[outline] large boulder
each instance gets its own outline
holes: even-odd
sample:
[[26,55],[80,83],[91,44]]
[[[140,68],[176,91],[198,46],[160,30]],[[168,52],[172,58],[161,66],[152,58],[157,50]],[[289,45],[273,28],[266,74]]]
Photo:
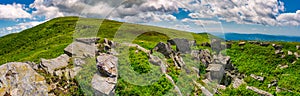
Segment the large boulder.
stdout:
[[46,82],[45,78],[32,69],[31,66],[25,63],[15,62],[11,62],[13,63],[8,63],[0,66],[0,95],[3,96],[47,96],[48,94],[48,85]]
[[153,50],[159,52],[163,54],[164,56],[169,58],[173,51],[170,46],[170,44],[166,44],[162,42],[159,42],[154,48]]
[[225,73],[225,71],[223,65],[219,64],[209,64],[208,68],[206,69],[207,73],[207,78],[210,80],[217,81],[219,84],[222,79]]
[[117,70],[118,58],[112,55],[106,54],[99,54],[101,55],[97,57],[97,67],[102,76],[111,77],[116,77],[117,75]]
[[186,54],[184,53],[189,53],[191,51],[191,47],[193,44],[194,46],[196,42],[190,41],[192,42],[188,41],[190,40],[184,39],[175,38],[175,39],[168,40],[168,42],[172,45],[176,45],[176,50],[181,53]]
[[65,54],[66,54],[71,57],[78,57],[82,58],[87,57],[94,57],[96,55],[97,51],[98,51],[96,46],[93,43],[92,45],[80,42],[74,41],[76,42],[74,42],[67,46],[64,50]]
[[68,66],[70,58],[68,55],[64,54],[56,58],[48,60],[46,59],[41,59],[41,63],[40,64],[42,68],[48,72],[53,75],[54,70],[57,69],[63,68],[67,66]]
[[226,47],[226,45],[221,44],[222,40],[220,39],[212,39],[211,42],[211,46],[212,50],[216,52],[217,53],[221,52],[220,51],[225,49]]

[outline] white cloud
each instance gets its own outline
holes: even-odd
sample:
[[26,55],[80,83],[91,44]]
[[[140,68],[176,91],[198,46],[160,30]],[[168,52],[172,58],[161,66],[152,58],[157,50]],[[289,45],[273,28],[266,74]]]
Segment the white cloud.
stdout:
[[3,28],[0,29],[0,36],[6,35],[7,34],[19,32],[26,29],[36,26],[46,21],[30,21],[32,22],[20,23],[14,26],[11,26]]
[[13,3],[15,4],[11,4],[1,5],[0,3],[0,19],[11,19],[26,18],[30,18],[32,17],[30,13],[29,15],[29,13],[25,11],[24,5],[18,4],[17,4]]
[[290,25],[299,26],[300,24],[300,10],[299,10],[297,11],[295,12],[297,13],[288,13],[280,14],[277,18],[278,22],[279,21],[281,25]]
[[210,20],[199,20],[186,18],[181,20],[183,22],[189,23],[193,23],[197,25],[203,26],[208,25],[213,25],[218,24],[218,25],[222,22]]

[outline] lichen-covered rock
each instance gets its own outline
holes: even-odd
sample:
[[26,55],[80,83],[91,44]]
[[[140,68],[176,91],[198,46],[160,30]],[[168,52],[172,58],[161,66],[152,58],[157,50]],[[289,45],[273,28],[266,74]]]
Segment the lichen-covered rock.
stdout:
[[33,70],[31,66],[25,63],[15,62],[11,62],[13,63],[8,63],[0,66],[0,95],[2,96],[6,95],[11,96],[44,96],[48,95],[48,86],[44,77],[40,75],[36,72]]
[[225,73],[225,71],[223,65],[219,64],[209,64],[208,68],[206,69],[209,81],[210,80],[217,81],[219,83],[222,79]]
[[97,57],[97,67],[100,73],[104,76],[113,77],[117,76],[117,70],[118,58],[112,55],[106,54],[101,54],[101,55]]
[[264,77],[255,75],[253,74],[252,74],[249,76],[259,81],[264,81]]
[[57,69],[62,68],[68,66],[70,58],[68,55],[64,54],[56,58],[48,60],[44,59],[41,59],[41,64],[40,64],[44,69],[45,70],[51,74],[53,75],[54,70]]

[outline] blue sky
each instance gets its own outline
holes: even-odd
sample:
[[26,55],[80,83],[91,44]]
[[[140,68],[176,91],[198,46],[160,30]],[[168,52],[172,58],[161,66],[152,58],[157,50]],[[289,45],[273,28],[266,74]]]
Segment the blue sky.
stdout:
[[223,32],[246,33],[256,33],[277,35],[300,36],[300,2],[296,0],[252,0],[248,1],[238,0],[228,0],[220,2],[219,0],[187,0],[183,1],[175,0],[144,0],[136,1],[132,0],[127,2],[120,2],[123,0],[88,0],[84,2],[84,0],[71,0],[67,1],[61,0],[2,0],[0,3],[0,36],[21,31],[57,17],[66,16],[96,17],[101,18],[105,17],[109,19],[127,22],[151,25],[190,31],[195,32]]

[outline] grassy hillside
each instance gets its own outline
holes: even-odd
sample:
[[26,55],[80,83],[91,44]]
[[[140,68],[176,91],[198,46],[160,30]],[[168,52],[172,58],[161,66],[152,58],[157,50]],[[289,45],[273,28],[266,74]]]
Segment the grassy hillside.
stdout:
[[[182,31],[157,27],[126,23],[108,20],[94,19],[81,18],[75,17],[63,17],[59,18],[54,19],[34,27],[23,31],[19,33],[11,34],[0,38],[0,65],[9,62],[18,61],[22,62],[26,61],[30,61],[39,62],[40,58],[45,58],[47,59],[56,57],[63,53],[63,49],[69,44],[73,41],[73,36],[78,37],[83,37],[94,36],[92,32],[96,32],[98,37],[105,38],[113,39],[117,32],[122,33],[122,34],[117,36],[125,36],[124,38],[132,37],[136,34],[144,33],[143,36],[138,36],[134,39],[133,43],[137,43],[144,47],[148,48],[153,48],[157,42],[161,41],[165,41],[169,38],[181,37],[185,37],[189,39],[195,38],[199,43],[208,41],[207,34],[201,34],[189,33]],[[164,33],[166,37],[161,38]],[[161,32],[163,34],[157,34]],[[121,41],[124,41],[121,37]],[[144,36],[149,37],[148,39]]]

